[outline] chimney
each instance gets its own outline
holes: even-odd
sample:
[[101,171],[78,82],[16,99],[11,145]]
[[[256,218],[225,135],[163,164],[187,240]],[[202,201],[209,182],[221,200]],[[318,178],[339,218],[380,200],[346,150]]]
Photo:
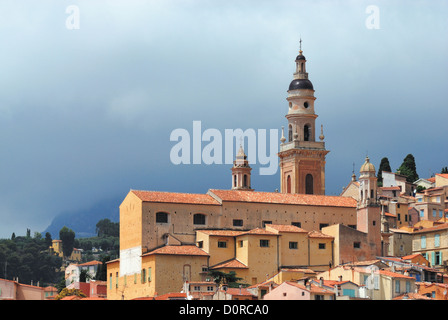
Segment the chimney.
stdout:
[[323,277],[320,277],[319,282],[319,286],[322,287],[323,285]]
[[342,282],[342,275],[338,276],[338,281],[341,282]]

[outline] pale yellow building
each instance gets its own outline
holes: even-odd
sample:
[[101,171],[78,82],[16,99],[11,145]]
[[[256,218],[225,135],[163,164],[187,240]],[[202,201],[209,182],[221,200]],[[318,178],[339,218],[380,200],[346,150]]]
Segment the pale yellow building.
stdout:
[[201,282],[205,280],[208,270],[208,260],[209,256],[207,253],[193,245],[177,246],[171,246],[167,245],[141,255],[141,264],[139,270],[134,273],[120,275],[120,259],[108,262],[107,267],[108,280],[107,289],[107,298],[110,300],[127,300],[144,297],[154,297],[165,294],[175,292],[179,292],[183,289],[186,282]]
[[[53,240],[52,243],[51,247],[50,245],[50,250],[60,257],[63,258],[62,241],[63,240]],[[68,259],[70,261],[78,261],[78,262],[82,260],[82,251],[79,249],[74,248],[72,252],[72,253]]]
[[442,269],[447,266],[448,256],[448,223],[444,223],[442,224],[434,224],[434,226],[419,229],[418,227],[412,234],[412,250],[414,254],[418,253],[422,254],[424,258],[428,260],[432,268]]

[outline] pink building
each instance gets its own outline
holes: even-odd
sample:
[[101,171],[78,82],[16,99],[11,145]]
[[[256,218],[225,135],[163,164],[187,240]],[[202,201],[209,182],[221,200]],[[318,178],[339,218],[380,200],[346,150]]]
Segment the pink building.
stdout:
[[300,284],[296,282],[289,281],[285,281],[277,287],[272,290],[268,293],[264,295],[263,299],[266,300],[335,300],[335,292],[309,282],[306,284]]
[[38,286],[22,284],[18,283],[18,281],[7,280],[5,279],[0,279],[0,300],[44,300],[44,288]]

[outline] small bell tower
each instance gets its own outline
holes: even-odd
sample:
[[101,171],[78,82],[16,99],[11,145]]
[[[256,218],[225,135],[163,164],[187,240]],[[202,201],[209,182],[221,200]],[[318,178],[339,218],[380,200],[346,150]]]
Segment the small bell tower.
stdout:
[[252,191],[251,186],[251,168],[247,159],[247,157],[241,145],[240,147],[232,168],[231,167],[232,173],[232,190],[245,190]]

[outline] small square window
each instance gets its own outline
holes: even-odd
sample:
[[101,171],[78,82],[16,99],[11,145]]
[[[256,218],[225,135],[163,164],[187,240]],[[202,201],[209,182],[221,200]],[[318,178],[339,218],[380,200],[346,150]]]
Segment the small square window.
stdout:
[[260,247],[269,247],[269,240],[262,239],[261,241],[260,239]]
[[325,249],[326,248],[326,244],[324,243],[319,243],[319,249]]
[[225,241],[218,241],[218,248],[227,248],[227,242]]
[[289,242],[289,249],[298,249],[298,243],[296,242]]

